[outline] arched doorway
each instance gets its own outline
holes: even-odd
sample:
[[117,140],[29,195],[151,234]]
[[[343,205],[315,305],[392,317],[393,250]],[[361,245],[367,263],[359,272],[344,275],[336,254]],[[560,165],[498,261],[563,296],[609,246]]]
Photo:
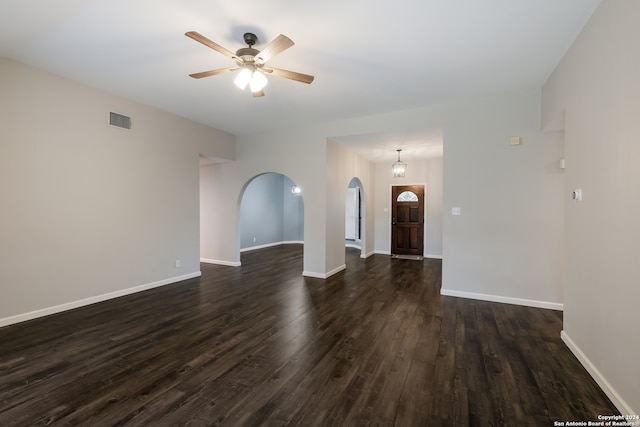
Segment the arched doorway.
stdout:
[[358,248],[361,252],[361,258],[366,257],[366,246],[365,242],[366,238],[365,228],[366,222],[366,210],[365,197],[362,182],[356,177],[352,178],[347,187],[345,205],[345,246]]
[[238,247],[240,253],[257,249],[286,244],[304,244],[304,204],[303,195],[298,186],[288,177],[279,173],[268,172],[254,176],[244,186],[240,194],[238,202]]

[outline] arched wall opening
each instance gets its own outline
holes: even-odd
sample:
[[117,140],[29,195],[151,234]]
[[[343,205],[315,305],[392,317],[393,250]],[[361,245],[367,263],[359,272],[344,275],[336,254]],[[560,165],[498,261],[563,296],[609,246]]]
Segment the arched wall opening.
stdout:
[[246,182],[241,191],[238,200],[237,218],[238,230],[237,236],[238,258],[242,252],[284,244],[304,244],[304,201],[302,193],[295,189],[299,189],[293,181],[285,175],[273,172],[267,172],[253,177]]
[[345,210],[345,247],[354,247],[360,250],[362,259],[366,257],[366,203],[364,187],[359,178],[353,177],[349,183],[346,191]]

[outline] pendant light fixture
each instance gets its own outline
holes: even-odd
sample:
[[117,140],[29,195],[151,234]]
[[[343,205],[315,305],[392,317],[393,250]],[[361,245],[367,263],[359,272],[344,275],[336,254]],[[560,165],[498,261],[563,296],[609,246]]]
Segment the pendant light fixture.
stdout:
[[398,155],[398,159],[392,166],[393,172],[393,176],[394,178],[398,178],[405,177],[406,170],[407,166],[408,165],[400,160],[400,155],[401,149],[397,149]]

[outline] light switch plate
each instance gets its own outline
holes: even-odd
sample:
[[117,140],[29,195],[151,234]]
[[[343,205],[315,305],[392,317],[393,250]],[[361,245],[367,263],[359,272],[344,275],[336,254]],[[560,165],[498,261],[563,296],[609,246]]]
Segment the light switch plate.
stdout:
[[452,208],[452,215],[461,215],[461,208],[457,207],[453,207],[455,208]]

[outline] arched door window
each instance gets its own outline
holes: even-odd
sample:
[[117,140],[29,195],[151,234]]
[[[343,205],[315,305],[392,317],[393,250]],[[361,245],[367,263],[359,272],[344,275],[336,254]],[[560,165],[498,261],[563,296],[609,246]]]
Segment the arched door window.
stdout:
[[404,191],[398,195],[396,200],[398,201],[396,202],[415,202],[420,201],[418,197],[414,192],[410,191]]

